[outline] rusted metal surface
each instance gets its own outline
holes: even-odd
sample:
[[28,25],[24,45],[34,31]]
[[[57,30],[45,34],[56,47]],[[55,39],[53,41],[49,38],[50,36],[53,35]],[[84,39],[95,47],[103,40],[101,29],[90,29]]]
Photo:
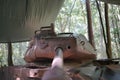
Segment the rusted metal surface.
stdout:
[[120,71],[120,65],[110,64],[112,65],[107,65],[107,68],[112,69],[110,70]]
[[[99,65],[95,71],[94,77],[96,77],[92,80],[120,80],[120,70],[119,72],[120,68],[120,65],[109,65],[105,66],[100,67],[102,66],[100,66]],[[115,69],[116,68],[118,69]],[[98,75],[98,73],[99,73],[99,74]]]
[[119,63],[120,58],[114,58],[112,59],[105,59],[93,60],[93,64],[96,66],[102,66],[114,64],[112,65],[118,65]]
[[55,50],[57,47],[61,47],[63,49],[64,55],[63,53],[64,59],[69,59],[71,60],[80,62],[88,60],[92,60],[96,58],[95,54],[91,53],[80,48],[77,44],[76,39],[73,35],[72,33],[64,33],[58,34],[56,35],[53,29],[54,29],[52,24],[51,26],[43,27],[39,30],[35,31],[35,37],[31,40],[30,45],[27,51],[26,52],[25,56],[24,58],[26,62],[33,62],[40,61],[44,59],[53,59],[55,55]]
[[[50,68],[46,67],[36,67],[28,68],[25,66],[10,66],[12,67],[8,67],[0,68],[0,80],[41,80],[42,75],[43,77],[44,72],[48,70]],[[74,80],[120,80],[120,71],[119,73],[120,69],[120,65],[112,64],[113,65],[101,66],[103,67],[99,66],[98,65],[97,69],[95,69],[93,73],[95,74],[90,74],[94,76],[88,76],[84,74],[81,73],[81,70],[79,74],[79,69],[78,71],[74,70],[67,72],[69,71],[65,71],[68,73],[68,77],[69,76]]]
[[[0,68],[0,80],[41,80],[41,78],[43,75],[45,71],[49,70],[49,68],[40,68],[42,67],[38,68],[27,68],[24,66],[10,66],[12,67],[8,67]],[[72,72],[68,72],[71,73],[67,75],[69,76],[74,80],[91,80],[91,78],[87,76],[79,74],[80,73],[77,74]]]
[[0,70],[0,80],[32,80],[34,77],[34,80],[38,80],[39,79],[40,80],[44,72],[45,70],[46,72],[47,68],[40,68],[42,67],[38,68],[33,68],[35,69],[31,68],[27,68],[24,66],[12,66],[10,67],[5,67],[1,69]]
[[120,66],[119,61],[120,59],[119,58],[116,58],[112,59],[102,59],[93,61],[93,62],[96,67],[95,71],[94,80],[98,79],[101,80],[120,80]]

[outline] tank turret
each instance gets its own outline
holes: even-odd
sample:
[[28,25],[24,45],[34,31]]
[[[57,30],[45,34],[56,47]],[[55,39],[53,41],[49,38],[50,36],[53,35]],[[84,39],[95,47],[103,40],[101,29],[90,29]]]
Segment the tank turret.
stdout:
[[27,50],[24,58],[26,62],[30,63],[43,62],[47,62],[52,61],[53,57],[54,59],[55,53],[56,48],[61,47],[63,50],[63,55],[65,62],[65,63],[70,62],[77,62],[79,63],[87,61],[96,59],[96,55],[91,50],[86,47],[87,45],[90,47],[91,47],[90,44],[88,45],[88,42],[83,35],[78,37],[74,36],[73,33],[62,33],[56,34],[54,31],[54,25],[52,24],[49,26],[41,27],[40,30],[36,30],[35,33],[35,34],[32,40],[30,41],[29,46]]

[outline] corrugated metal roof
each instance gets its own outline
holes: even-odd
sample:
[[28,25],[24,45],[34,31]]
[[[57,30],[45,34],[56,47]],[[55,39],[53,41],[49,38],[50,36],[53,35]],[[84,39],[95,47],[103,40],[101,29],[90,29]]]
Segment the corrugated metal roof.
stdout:
[[47,26],[54,22],[61,7],[64,1],[65,0],[0,0],[0,42],[12,42],[28,40],[33,36],[35,30],[39,29],[42,26]]

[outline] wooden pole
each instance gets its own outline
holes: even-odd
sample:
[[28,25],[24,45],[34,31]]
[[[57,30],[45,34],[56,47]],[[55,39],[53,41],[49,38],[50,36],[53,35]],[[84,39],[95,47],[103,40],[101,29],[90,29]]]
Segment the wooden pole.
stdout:
[[110,58],[110,55],[108,53],[108,48],[107,46],[108,42],[107,44],[106,34],[107,34],[105,29],[104,28],[102,17],[100,7],[99,9],[99,4],[97,0],[96,1],[96,2],[99,14],[101,25],[104,38],[105,45],[107,57]]
[[106,29],[107,41],[107,46],[106,44],[108,58],[112,58],[112,53],[111,46],[111,42],[110,29],[109,23],[108,10],[108,4],[107,3],[103,4],[105,5],[105,17],[106,25]]
[[8,42],[8,66],[13,66],[12,55],[12,43],[10,42]]
[[92,23],[91,15],[90,2],[89,0],[86,0],[86,5],[87,17],[88,29],[88,35],[89,41],[94,48],[95,48],[94,38],[93,34]]

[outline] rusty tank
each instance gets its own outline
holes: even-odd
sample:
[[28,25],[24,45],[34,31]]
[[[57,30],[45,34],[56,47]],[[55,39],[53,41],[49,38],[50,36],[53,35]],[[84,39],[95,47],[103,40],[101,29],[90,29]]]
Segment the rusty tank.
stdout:
[[87,42],[80,40],[82,41],[78,41],[78,39],[72,34],[74,33],[62,33],[56,34],[54,30],[54,26],[52,23],[50,26],[42,27],[38,30],[35,31],[35,35],[32,39],[29,44],[29,46],[26,52],[24,59],[27,63],[42,62],[48,61],[47,62],[53,59],[55,55],[55,52],[56,48],[60,47],[62,48],[64,53],[63,52],[64,61],[67,62],[76,62],[81,63],[87,61],[96,59],[96,55],[93,53],[82,48],[86,43]]
[[[119,71],[120,67],[120,65],[118,65],[119,61],[115,61],[119,59],[117,59],[96,60],[96,56],[94,48],[92,47],[86,38],[82,35],[75,36],[73,33],[62,33],[56,34],[54,31],[54,25],[52,24],[49,26],[41,27],[40,30],[36,30],[34,34],[35,34],[34,36],[29,43],[29,46],[24,57],[25,62],[26,60],[26,65],[19,65],[15,66],[1,67],[0,70],[0,80],[41,80],[41,77],[42,79],[44,73],[50,69],[51,63],[53,59],[56,54],[56,50],[57,48],[61,48],[63,51],[63,55],[65,70],[68,76],[72,78],[72,80],[113,80],[118,80],[120,79],[119,75],[120,75]],[[86,64],[89,65],[89,63],[93,65],[91,66],[86,66]]]
[[[10,66],[2,68],[0,68],[0,79],[3,80],[41,80],[42,75],[43,77],[44,72],[49,70],[51,65],[51,63],[56,53],[56,49],[60,47],[63,51],[63,55],[65,70],[67,73],[71,73],[69,74],[71,75],[67,74],[72,77],[73,77],[73,79],[74,80],[76,80],[71,74],[77,75],[76,72],[77,71],[70,72],[68,71],[68,67],[69,69],[74,68],[76,68],[76,65],[80,65],[87,62],[91,61],[91,62],[96,59],[96,56],[94,48],[90,45],[86,38],[82,35],[80,35],[77,37],[72,33],[62,33],[56,34],[54,30],[54,25],[52,24],[49,26],[41,27],[40,30],[36,30],[34,34],[34,37],[30,40],[28,48],[25,54],[24,59],[26,61],[26,65]],[[82,77],[85,79],[77,79],[79,80],[92,80],[88,77],[86,76],[82,76],[80,75],[77,77]]]

